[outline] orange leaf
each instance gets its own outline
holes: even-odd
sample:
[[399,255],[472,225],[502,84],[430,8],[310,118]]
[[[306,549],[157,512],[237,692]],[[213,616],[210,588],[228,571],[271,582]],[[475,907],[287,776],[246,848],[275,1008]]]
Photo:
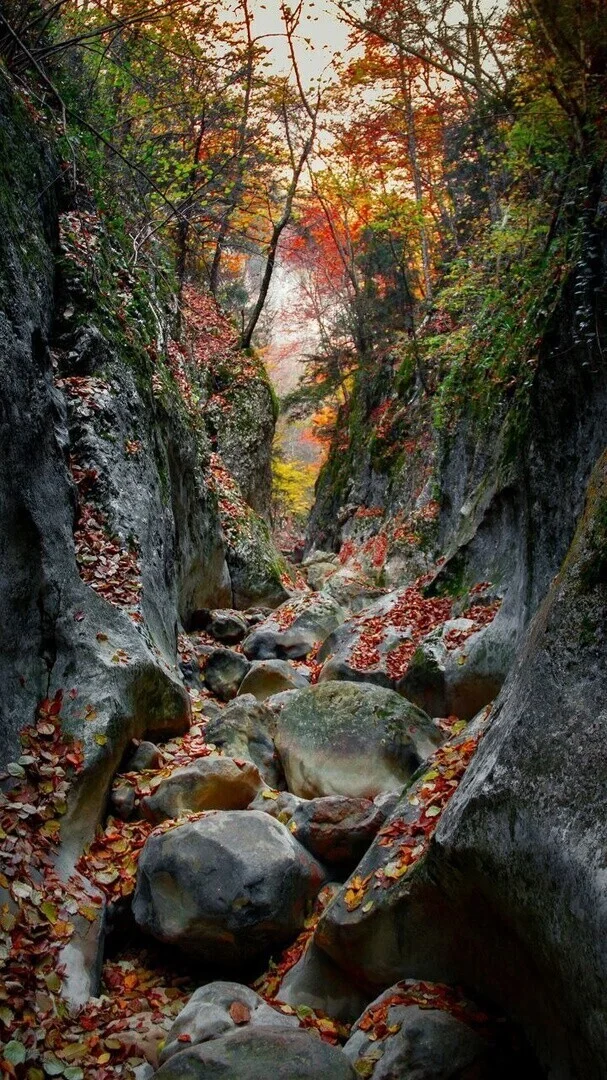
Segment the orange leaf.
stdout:
[[251,1015],[249,1007],[245,1004],[235,1000],[230,1006],[229,1011],[230,1016],[236,1025],[248,1023],[250,1020]]

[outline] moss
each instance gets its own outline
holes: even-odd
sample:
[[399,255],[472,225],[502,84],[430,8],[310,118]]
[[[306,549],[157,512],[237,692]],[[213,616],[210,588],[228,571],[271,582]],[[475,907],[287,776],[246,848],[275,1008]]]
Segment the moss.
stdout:
[[466,575],[466,560],[463,552],[459,551],[446,563],[435,580],[424,589],[424,595],[429,596],[449,597],[457,599],[465,595],[469,589],[469,585]]
[[595,505],[587,544],[588,552],[580,568],[580,583],[583,591],[588,592],[600,585],[607,584],[607,496],[600,496]]

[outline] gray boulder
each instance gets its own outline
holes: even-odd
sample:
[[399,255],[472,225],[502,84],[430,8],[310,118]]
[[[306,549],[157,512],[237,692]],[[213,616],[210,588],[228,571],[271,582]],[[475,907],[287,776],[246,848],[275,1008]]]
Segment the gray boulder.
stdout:
[[209,964],[222,964],[231,968],[245,967],[247,962],[285,943],[301,929],[310,903],[317,894],[326,876],[322,866],[297,842],[285,826],[262,812],[219,811],[149,838],[140,857],[133,908],[134,918],[144,931]]
[[345,610],[350,612],[354,615],[373,605],[380,598],[385,595],[386,590],[375,583],[365,578],[359,573],[353,572],[348,566],[340,566],[335,572],[326,578],[322,587],[322,593],[330,597]]
[[308,594],[291,600],[284,604],[246,638],[243,647],[246,656],[253,660],[283,659],[302,660],[334,630],[342,623],[346,612],[329,596]]
[[184,1050],[184,1039],[180,1041],[179,1036],[188,1036],[192,1046],[221,1036],[241,1026],[285,1028],[299,1028],[299,1023],[295,1015],[288,1015],[269,1005],[252,989],[239,983],[218,981],[206,985],[196,990],[178,1016],[168,1032],[165,1045],[160,1054],[160,1063],[164,1062]]
[[208,689],[222,701],[229,701],[237,695],[240,686],[250,667],[249,661],[239,653],[226,649],[218,649],[211,652],[207,660],[204,672],[204,682]]
[[317,591],[321,590],[331,576],[337,572],[338,565],[336,557],[334,557],[335,561],[324,560],[320,560],[306,567],[305,573],[307,582],[309,586],[313,591]]
[[440,730],[428,716],[392,691],[368,684],[326,682],[294,694],[279,714],[276,746],[284,768],[289,790],[305,798],[329,795],[345,795],[357,798],[373,798],[381,793],[401,790],[419,766],[443,740]]
[[274,1080],[356,1080],[356,1073],[341,1049],[330,1045],[304,1030],[285,1030],[281,1028],[252,1028],[248,1026],[241,1029],[183,1051],[166,1062],[155,1075],[158,1080],[266,1080],[270,1077]]
[[285,660],[265,660],[252,662],[240,686],[239,694],[252,694],[257,700],[262,701],[286,691],[299,689],[309,685],[309,678],[301,671],[295,668]]
[[[495,1055],[492,1043],[467,1024],[446,1011],[409,1004],[390,1003],[400,996],[398,985],[388,989],[373,1002],[355,1025],[344,1050],[359,1076],[371,1077],[375,1080],[400,1080],[405,1077],[415,1080],[497,1080]],[[367,1023],[380,1013],[382,1024],[366,1029]]]
[[211,613],[208,631],[213,638],[223,644],[235,644],[241,641],[246,635],[248,631],[248,626],[244,617],[238,612],[231,610],[216,610]]
[[127,760],[124,771],[129,772],[141,772],[156,769],[160,766],[161,758],[161,753],[157,745],[154,743],[144,740],[139,743]]
[[269,787],[279,788],[284,786],[284,774],[274,746],[274,736],[276,728],[276,718],[274,712],[263,703],[257,701],[252,694],[239,696],[226,707],[218,717],[212,718],[207,726],[206,733],[207,742],[216,746],[226,754],[235,758],[249,760],[257,766]]
[[178,769],[160,783],[153,793],[142,800],[141,806],[143,815],[147,820],[158,823],[168,818],[176,819],[186,812],[198,812],[206,810],[244,810],[251,802],[264,783],[258,769],[253,763],[224,756],[211,756],[198,759],[188,765]]
[[[412,627],[402,624],[398,614],[403,592],[397,591],[379,597],[355,617],[347,621],[328,637],[319,651],[319,659],[325,662],[318,681],[341,680],[367,682],[393,689],[397,687],[398,677],[391,673],[390,655],[402,645],[412,640]],[[373,639],[372,646],[365,648],[364,640],[370,629]],[[364,653],[371,653],[377,657],[373,662],[363,663]],[[392,618],[399,625],[392,625]],[[381,622],[381,634],[377,629]]]
[[397,684],[397,691],[432,715],[444,717],[454,715],[469,721],[486,705],[496,698],[512,664],[517,626],[500,612],[491,623],[471,634],[460,647],[452,648],[447,647],[448,636],[451,631],[468,633],[474,625],[469,619],[451,619],[427,637],[420,645],[413,656],[406,674]]
[[276,999],[295,1008],[303,1006],[322,1012],[334,1019],[346,1023],[351,1023],[358,1018],[368,1002],[370,995],[358,980],[352,978],[335,964],[330,958],[311,941],[298,961],[287,971],[276,992]]

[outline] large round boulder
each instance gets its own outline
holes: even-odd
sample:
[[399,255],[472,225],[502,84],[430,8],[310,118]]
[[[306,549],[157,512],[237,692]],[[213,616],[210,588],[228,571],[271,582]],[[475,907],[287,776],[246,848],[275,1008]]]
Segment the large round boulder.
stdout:
[[206,738],[208,743],[213,744],[225,753],[236,758],[248,760],[256,764],[269,787],[275,788],[284,786],[284,775],[274,747],[274,736],[276,728],[276,712],[250,694],[240,695],[207,725]]
[[222,810],[245,810],[264,783],[257,767],[251,762],[224,756],[210,756],[195,760],[189,764],[176,770],[162,781],[152,794],[142,800],[142,813],[147,820],[158,823],[168,818],[175,819],[187,811],[196,812],[213,809]]
[[357,1074],[341,1049],[328,1044],[306,1030],[286,1030],[282,1028],[258,1028],[247,1026],[221,1037],[189,1048],[170,1058],[155,1075],[155,1080],[270,1080],[356,1080]]
[[298,843],[284,825],[260,811],[212,811],[203,817],[147,839],[139,863],[133,911],[138,926],[158,939],[173,945],[211,965],[223,965],[232,969],[245,966],[251,960],[286,942],[302,928],[310,903],[317,894],[326,876],[323,867]]
[[443,740],[440,729],[425,713],[391,690],[365,683],[327,682],[292,694],[277,719],[276,747],[283,764],[289,790],[305,799],[333,794],[374,799],[380,793],[401,790],[416,770]]

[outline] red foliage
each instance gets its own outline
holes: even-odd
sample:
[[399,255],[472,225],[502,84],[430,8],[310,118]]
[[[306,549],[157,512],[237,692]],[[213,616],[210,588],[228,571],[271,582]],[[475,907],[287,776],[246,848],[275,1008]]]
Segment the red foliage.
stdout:
[[411,637],[389,653],[386,659],[387,671],[391,678],[398,679],[404,675],[418,644],[429,632],[450,618],[452,602],[447,598],[425,598],[420,590],[419,583],[404,590],[397,603],[383,616],[359,616],[357,622],[361,630],[358,641],[350,657],[350,664],[358,671],[369,671],[380,663],[378,646],[383,642],[387,629],[410,630]]
[[107,515],[87,499],[95,487],[98,475],[94,470],[80,467],[72,457],[70,461],[72,475],[80,496],[80,516],[74,532],[76,555],[81,578],[108,601],[116,606],[128,609],[137,617],[142,586],[138,560],[135,552],[127,549],[117,540],[110,537],[108,532]]
[[473,624],[470,628],[464,630],[452,629],[445,634],[444,639],[447,648],[451,650],[461,646],[472,635],[493,621],[501,606],[501,601],[498,600],[490,604],[478,604],[470,606],[464,613],[462,617],[471,620]]
[[354,542],[348,538],[342,545],[339,552],[339,561],[341,565],[345,565],[356,553],[358,549]]

